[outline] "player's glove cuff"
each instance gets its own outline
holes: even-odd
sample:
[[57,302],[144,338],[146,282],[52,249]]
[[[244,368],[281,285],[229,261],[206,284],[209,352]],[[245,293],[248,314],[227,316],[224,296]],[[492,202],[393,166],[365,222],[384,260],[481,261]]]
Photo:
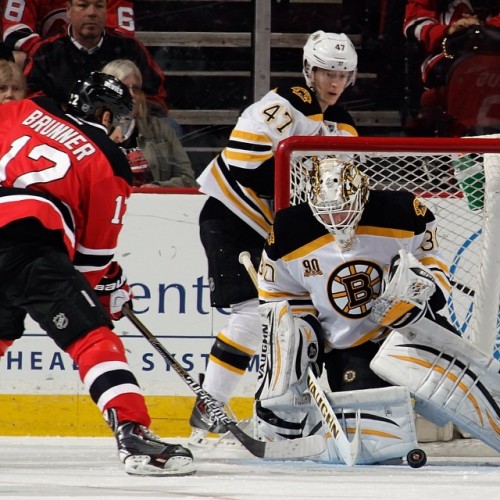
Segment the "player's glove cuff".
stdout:
[[114,260],[110,265],[106,274],[95,288],[95,290],[102,304],[108,311],[112,320],[117,320],[123,317],[122,308],[127,303],[132,309],[132,294],[126,278],[120,265]]

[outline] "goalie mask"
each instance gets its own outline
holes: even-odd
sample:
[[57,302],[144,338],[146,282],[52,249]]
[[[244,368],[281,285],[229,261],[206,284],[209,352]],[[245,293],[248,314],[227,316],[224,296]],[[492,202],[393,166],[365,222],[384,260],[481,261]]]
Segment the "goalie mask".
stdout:
[[317,220],[326,227],[329,232],[335,237],[336,242],[342,251],[349,249],[356,229],[369,196],[369,188],[367,176],[361,173],[353,164],[334,158],[327,158],[318,162],[313,168],[308,201],[312,211]]
[[314,68],[321,68],[327,70],[349,72],[350,76],[346,86],[354,84],[356,76],[357,58],[357,53],[350,39],[343,33],[339,34],[335,33],[326,33],[323,31],[317,31],[310,35],[303,49],[303,73],[308,87],[313,89],[313,84],[311,78],[311,74]]

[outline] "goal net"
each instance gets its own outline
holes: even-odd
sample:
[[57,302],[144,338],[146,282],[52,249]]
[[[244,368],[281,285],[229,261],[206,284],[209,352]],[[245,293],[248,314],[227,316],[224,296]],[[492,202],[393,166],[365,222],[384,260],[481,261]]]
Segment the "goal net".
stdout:
[[438,239],[442,253],[448,262],[453,286],[448,305],[449,318],[458,331],[477,345],[485,352],[500,358],[500,324],[499,315],[500,281],[500,252],[498,245],[500,238],[500,134],[478,138],[445,139],[437,138],[398,138],[307,137],[295,136],[281,142],[276,153],[276,178],[275,211],[307,200],[310,170],[317,161],[326,156],[333,156],[354,161],[370,178],[371,189],[408,190],[424,198],[438,220]]

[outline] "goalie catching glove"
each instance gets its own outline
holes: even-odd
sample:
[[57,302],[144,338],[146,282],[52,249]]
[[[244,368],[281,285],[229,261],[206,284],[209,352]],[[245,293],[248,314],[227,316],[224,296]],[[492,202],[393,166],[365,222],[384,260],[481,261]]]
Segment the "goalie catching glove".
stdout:
[[386,327],[396,329],[415,323],[425,314],[429,300],[436,290],[434,279],[429,270],[412,255],[404,250],[400,250],[391,260],[388,270],[384,272],[383,292],[373,303],[371,314],[372,321]]
[[105,275],[94,289],[104,307],[106,308],[112,320],[118,320],[123,317],[122,308],[126,303],[132,308],[132,294],[124,274],[121,267],[116,261],[112,261]]

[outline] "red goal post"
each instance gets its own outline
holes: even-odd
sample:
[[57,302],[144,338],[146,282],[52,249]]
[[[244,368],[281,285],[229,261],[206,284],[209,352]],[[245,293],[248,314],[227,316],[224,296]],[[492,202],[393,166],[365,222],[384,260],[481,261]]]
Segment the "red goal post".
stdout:
[[409,190],[424,198],[438,219],[440,247],[449,264],[453,287],[448,304],[450,319],[463,336],[469,338],[483,350],[500,358],[500,250],[500,134],[476,138],[332,137],[309,137],[295,136],[282,141],[278,146],[275,157],[275,211],[306,200],[309,180],[308,173],[314,164],[324,156],[334,156],[354,161],[370,178],[372,189]]

